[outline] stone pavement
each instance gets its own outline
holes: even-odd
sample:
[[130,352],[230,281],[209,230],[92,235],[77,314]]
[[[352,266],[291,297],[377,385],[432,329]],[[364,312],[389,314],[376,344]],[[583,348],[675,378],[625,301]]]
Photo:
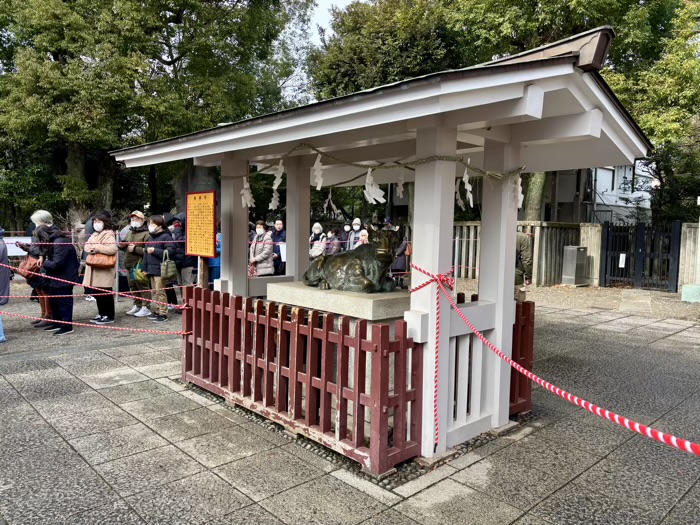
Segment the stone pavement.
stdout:
[[[178,338],[144,339],[132,336],[130,346],[105,334],[99,346],[87,338],[83,346],[73,339],[69,346],[8,353],[0,357],[0,525],[61,524],[79,525],[182,524],[234,525],[239,524],[485,524],[551,525],[566,524],[694,524],[700,522],[700,460],[604,422],[540,389],[535,390],[533,416],[514,432],[473,449],[429,473],[389,491],[314,453],[291,439],[178,383]],[[566,309],[539,307],[537,311],[535,371],[554,383],[607,408],[685,438],[700,441],[700,326],[689,321],[661,320],[596,308]]]

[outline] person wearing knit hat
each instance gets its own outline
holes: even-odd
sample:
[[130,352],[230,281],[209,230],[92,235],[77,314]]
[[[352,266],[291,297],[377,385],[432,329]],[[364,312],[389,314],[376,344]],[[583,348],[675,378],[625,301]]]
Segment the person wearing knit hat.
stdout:
[[360,218],[355,218],[352,223],[352,231],[348,233],[347,244],[347,250],[353,250],[360,240],[360,233],[362,229],[362,224]]

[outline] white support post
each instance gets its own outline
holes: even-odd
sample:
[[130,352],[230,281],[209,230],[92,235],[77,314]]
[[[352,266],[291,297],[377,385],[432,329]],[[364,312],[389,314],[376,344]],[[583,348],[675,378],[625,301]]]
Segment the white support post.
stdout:
[[[448,273],[452,265],[452,242],[454,213],[454,188],[456,175],[455,164],[451,161],[435,161],[415,167],[415,199],[413,223],[413,261],[415,265],[433,274]],[[443,294],[440,299],[441,317],[441,329],[438,344],[438,445],[434,448],[436,431],[434,422],[435,340],[437,315],[435,283],[411,295],[411,311],[407,312],[406,319],[413,325],[412,330],[419,330],[418,324],[426,328],[421,338],[424,343],[423,357],[422,446],[421,454],[426,457],[432,457],[445,451],[448,413],[450,306]],[[435,127],[417,130],[416,155],[420,158],[436,155],[452,156],[456,154],[457,130],[452,128]],[[412,269],[411,282],[414,287],[428,279],[425,275]]]
[[308,240],[310,233],[310,182],[308,166],[302,164],[299,158],[290,157],[284,161],[287,174],[287,216],[286,229],[287,251],[286,274],[294,276],[294,281],[301,281],[309,266]]
[[237,158],[231,154],[226,154],[221,164],[221,232],[222,236],[221,259],[221,279],[215,282],[215,289],[237,295],[247,295],[248,287],[247,277],[248,247],[248,209],[242,206],[240,193],[243,188],[243,177],[247,174],[248,164],[245,159]]
[[[496,302],[495,328],[486,335],[495,346],[508,356],[512,355],[512,336],[515,310],[514,293],[516,238],[517,220],[517,193],[512,179],[503,181],[488,179],[483,182],[481,250],[480,268],[485,269],[480,273],[479,290],[479,299]],[[498,428],[508,424],[511,367],[484,346],[485,388],[485,409],[492,412],[492,427]],[[487,171],[498,172],[507,172],[519,166],[519,147],[487,141],[484,154],[484,167]]]

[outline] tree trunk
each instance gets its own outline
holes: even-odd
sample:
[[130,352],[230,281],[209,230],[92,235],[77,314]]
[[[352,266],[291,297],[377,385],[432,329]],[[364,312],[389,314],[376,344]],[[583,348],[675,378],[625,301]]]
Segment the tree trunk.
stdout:
[[67,143],[66,169],[66,173],[63,180],[63,196],[69,203],[69,215],[76,214],[81,207],[90,207],[92,195],[88,187],[85,176],[86,154],[85,150],[81,144],[77,143]]
[[158,197],[158,183],[156,166],[152,164],[149,168],[148,177],[148,186],[151,198],[149,210],[152,212],[156,212],[160,210],[159,206]]
[[524,220],[529,221],[540,221],[542,216],[541,214],[546,180],[546,172],[538,172],[536,173],[531,173],[529,177],[527,192],[525,196],[524,209]]

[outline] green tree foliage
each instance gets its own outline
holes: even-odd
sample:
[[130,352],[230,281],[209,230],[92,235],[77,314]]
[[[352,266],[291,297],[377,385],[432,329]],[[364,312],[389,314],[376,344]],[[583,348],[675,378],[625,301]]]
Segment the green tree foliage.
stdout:
[[[277,109],[288,103],[284,95],[285,81],[295,73],[295,56],[284,31],[292,23],[304,25],[311,0],[250,0],[244,3],[233,0],[155,0],[143,3],[139,0],[7,0],[0,5],[0,129],[13,143],[56,148],[59,153],[53,166],[54,175],[61,176],[63,196],[73,206],[107,206],[113,202],[113,189],[121,191],[131,183],[107,154],[108,150],[185,133]],[[158,179],[157,170],[145,173]],[[128,203],[141,207],[146,201]]]
[[610,55],[611,62],[620,71],[636,70],[658,59],[662,49],[662,41],[672,33],[671,19],[683,0],[542,0],[525,2],[513,0],[372,0],[367,3],[355,1],[344,10],[333,10],[331,33],[324,36],[320,47],[311,52],[309,59],[309,72],[316,97],[323,98],[341,96],[352,92],[451,68],[462,68],[488,61],[495,57],[521,52],[602,25],[613,25],[618,33]]

